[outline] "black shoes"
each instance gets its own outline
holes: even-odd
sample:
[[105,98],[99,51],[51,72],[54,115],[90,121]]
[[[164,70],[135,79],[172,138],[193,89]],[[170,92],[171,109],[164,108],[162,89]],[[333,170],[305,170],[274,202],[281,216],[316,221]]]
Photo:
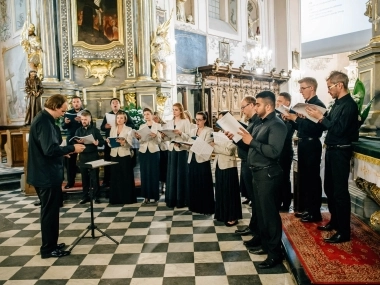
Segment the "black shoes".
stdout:
[[45,254],[41,254],[41,258],[44,259],[48,258],[53,257],[57,258],[69,255],[70,253],[70,251],[63,251],[57,248],[53,251],[49,253]]
[[90,202],[90,198],[88,196],[87,198],[83,198],[79,203],[80,204],[84,204],[88,202]]
[[341,234],[337,232],[337,233],[330,237],[331,238],[326,238],[323,240],[327,243],[341,243],[350,241],[350,237],[344,236]]
[[247,227],[242,230],[235,230],[235,233],[240,235],[243,236],[251,235],[253,234],[249,227]]
[[104,188],[110,187],[110,184],[106,182],[103,182],[101,185],[101,187],[106,187]]
[[34,202],[33,205],[36,206],[41,206],[41,202],[42,201],[38,200]]
[[267,254],[267,251],[265,251],[261,248],[259,249],[257,249],[249,250],[249,253],[257,255],[263,255]]
[[100,204],[101,202],[99,198],[95,198],[94,200],[95,204]]
[[318,215],[312,215],[310,214],[301,218],[301,222],[318,222],[322,221],[322,218],[320,214]]
[[227,222],[226,221],[225,226],[230,227],[234,226],[238,224],[238,220],[237,220],[232,223]]
[[245,246],[252,247],[256,247],[261,245],[261,242],[259,238],[258,237],[254,237],[250,240],[246,241],[243,243]]
[[282,260],[278,259],[276,259],[268,258],[257,266],[261,269],[268,269],[273,267],[277,265],[278,264],[282,263]]
[[279,210],[279,212],[285,213],[289,213],[289,207],[283,206],[281,206]]
[[59,243],[61,244],[57,244],[57,249],[61,250],[62,249],[66,246],[65,243]]
[[302,212],[301,213],[299,212],[294,214],[295,216],[295,217],[299,218],[303,218],[305,215],[305,217],[309,215],[309,212],[306,211]]
[[321,226],[317,226],[317,229],[323,231],[330,231],[334,230],[334,226],[330,223],[325,224],[327,225]]
[[249,204],[250,202],[249,198],[248,200],[247,198],[246,200],[241,203],[244,204]]
[[71,185],[67,184],[64,188],[64,189],[68,189],[73,188],[73,185]]

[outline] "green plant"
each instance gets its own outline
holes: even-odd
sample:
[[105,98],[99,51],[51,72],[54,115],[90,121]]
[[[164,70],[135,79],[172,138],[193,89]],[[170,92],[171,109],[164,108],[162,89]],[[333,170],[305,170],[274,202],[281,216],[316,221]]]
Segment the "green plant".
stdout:
[[360,123],[360,125],[364,123],[364,122],[367,118],[371,108],[372,102],[374,101],[375,97],[374,95],[373,97],[369,103],[363,108],[365,93],[365,87],[363,83],[358,79],[357,79],[352,93],[351,95],[354,100],[357,104],[358,105],[359,117],[358,119]]
[[131,117],[137,129],[141,126],[140,125],[144,124],[145,122],[143,115],[143,111],[142,111],[141,107],[136,107],[136,105],[132,103],[130,103],[130,104],[124,107],[124,111],[128,113]]

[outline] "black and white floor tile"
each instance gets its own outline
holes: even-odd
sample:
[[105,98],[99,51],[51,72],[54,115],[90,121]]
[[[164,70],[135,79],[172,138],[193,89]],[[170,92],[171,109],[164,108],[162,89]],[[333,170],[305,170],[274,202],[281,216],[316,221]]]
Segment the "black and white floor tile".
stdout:
[[[90,233],[72,251],[69,257],[41,259],[39,253],[41,241],[39,218],[40,208],[33,205],[36,197],[26,197],[20,190],[8,191],[0,191],[0,215],[14,224],[10,229],[0,232],[0,284],[40,284],[58,285],[63,284],[116,284],[147,285],[163,284],[168,285],[177,284],[181,285],[194,284],[204,285],[216,284],[220,285],[229,284],[242,285],[246,284],[287,285],[296,284],[288,271],[286,262],[271,269],[263,270],[258,268],[258,264],[266,257],[251,255],[242,243],[251,237],[241,237],[235,234],[236,226],[229,228],[214,220],[212,216],[193,214],[185,208],[179,209],[166,208],[163,198],[156,204],[111,205],[106,202],[94,205],[95,224],[121,244],[117,245],[105,236],[92,239]],[[89,205],[80,205],[77,200],[66,201],[61,211],[59,243],[63,242],[70,246],[87,228],[90,222],[90,214]],[[243,218],[237,227],[242,228],[249,224],[249,207],[243,206]],[[95,235],[100,236],[99,232],[95,231]]]

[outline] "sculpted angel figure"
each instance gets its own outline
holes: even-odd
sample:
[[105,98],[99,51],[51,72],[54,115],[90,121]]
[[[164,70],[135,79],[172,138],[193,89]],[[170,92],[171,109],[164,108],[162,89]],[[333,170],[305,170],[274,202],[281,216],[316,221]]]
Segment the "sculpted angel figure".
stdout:
[[178,0],[176,1],[177,13],[177,20],[179,21],[186,22],[185,7],[185,2],[188,0]]
[[41,41],[39,37],[35,33],[35,27],[31,22],[28,27],[25,23],[21,37],[21,45],[26,53],[28,57],[28,61],[30,70],[37,70],[37,76],[42,80],[43,76],[42,57],[42,52]]
[[170,44],[168,40],[168,32],[171,22],[173,10],[170,15],[169,19],[162,24],[158,26],[156,31],[151,42],[151,54],[152,74],[152,78],[157,81],[166,81],[167,57],[172,54],[172,50]]

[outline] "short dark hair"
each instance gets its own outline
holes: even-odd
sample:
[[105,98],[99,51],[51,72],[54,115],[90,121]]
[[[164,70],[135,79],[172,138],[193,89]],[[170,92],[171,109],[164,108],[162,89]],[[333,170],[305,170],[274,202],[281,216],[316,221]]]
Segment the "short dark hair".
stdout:
[[331,83],[336,84],[340,82],[341,82],[346,90],[348,89],[348,84],[349,80],[347,75],[345,73],[338,71],[332,71],[326,80],[327,81],[329,80]]
[[66,97],[60,94],[56,94],[51,96],[45,101],[44,106],[46,108],[52,110],[56,110],[62,107],[64,103],[68,102],[67,101]]
[[81,97],[80,97],[76,95],[75,95],[70,99],[72,100],[76,99],[80,99],[81,101]]
[[289,93],[285,92],[282,92],[278,95],[284,97],[287,101],[291,102],[291,95]]
[[113,98],[110,100],[110,104],[111,106],[112,102],[116,100],[117,101],[121,104],[120,100],[117,98]]
[[204,121],[205,119],[205,125],[208,126],[208,112],[206,111],[200,111],[195,114],[197,115],[201,115],[203,119]]
[[150,112],[153,116],[153,113],[151,109],[149,108],[145,108],[143,109],[143,113],[146,112]]
[[261,98],[268,104],[272,106],[274,109],[275,105],[275,94],[273,92],[269,91],[262,91],[256,95],[256,99]]

